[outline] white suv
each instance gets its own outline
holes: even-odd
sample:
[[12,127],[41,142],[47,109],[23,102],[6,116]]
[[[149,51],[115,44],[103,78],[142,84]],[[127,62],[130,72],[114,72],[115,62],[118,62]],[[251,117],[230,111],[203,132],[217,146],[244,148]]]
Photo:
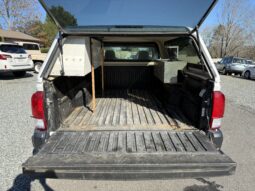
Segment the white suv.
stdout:
[[28,71],[33,70],[34,66],[33,62],[30,55],[26,53],[26,52],[23,47],[13,43],[5,43],[1,42],[0,45],[0,72],[7,72],[11,71],[17,77],[21,77],[25,76],[27,70]]

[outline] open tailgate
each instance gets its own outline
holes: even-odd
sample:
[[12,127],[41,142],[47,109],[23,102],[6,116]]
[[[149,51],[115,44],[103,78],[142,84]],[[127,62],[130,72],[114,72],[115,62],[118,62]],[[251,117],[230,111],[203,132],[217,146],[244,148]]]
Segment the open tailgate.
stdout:
[[183,178],[192,178],[218,176],[229,175],[234,173],[237,164],[222,152],[216,149],[206,136],[202,132],[196,131],[174,132],[176,131],[108,131],[64,132],[58,131],[50,137],[48,141],[39,152],[39,153],[29,158],[23,165],[23,173],[33,175],[38,177],[74,179],[92,179],[119,180],[158,179]]

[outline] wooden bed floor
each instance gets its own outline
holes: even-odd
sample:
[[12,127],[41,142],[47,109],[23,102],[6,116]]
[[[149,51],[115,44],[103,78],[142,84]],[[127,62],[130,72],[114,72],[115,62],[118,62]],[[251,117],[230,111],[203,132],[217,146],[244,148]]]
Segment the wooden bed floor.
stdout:
[[93,113],[89,108],[83,107],[79,107],[74,110],[68,117],[63,124],[63,128],[67,128],[71,130],[112,130],[127,130],[136,129],[134,130],[143,129],[173,129],[194,129],[194,127],[190,126],[188,122],[179,110],[166,106],[161,103],[157,97],[148,91],[144,90],[109,90],[105,92],[104,97],[98,97],[96,100],[96,109]]

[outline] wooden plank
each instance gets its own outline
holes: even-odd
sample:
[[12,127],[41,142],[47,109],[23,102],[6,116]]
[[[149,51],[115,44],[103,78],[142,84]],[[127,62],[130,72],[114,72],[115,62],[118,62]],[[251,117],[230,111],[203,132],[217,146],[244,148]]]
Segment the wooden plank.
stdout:
[[120,125],[124,125],[127,124],[127,98],[126,93],[127,92],[123,91],[121,96],[121,100],[120,113]]
[[69,125],[73,123],[73,122],[80,113],[81,111],[82,113],[83,107],[79,107],[75,109],[67,118],[64,123],[67,125]]
[[167,121],[167,123],[173,126],[176,125],[176,124],[169,114],[167,110],[168,109],[165,109],[164,105],[159,101],[155,95],[153,95],[155,101],[158,106],[159,106],[160,110],[164,117]]
[[141,124],[140,123],[140,119],[139,117],[137,104],[135,102],[135,98],[133,93],[134,92],[130,93],[131,98],[130,98],[132,110],[133,121],[135,125]]
[[164,124],[168,124],[168,122],[165,117],[164,112],[164,111],[161,106],[162,105],[158,105],[159,103],[157,100],[157,98],[151,94],[150,95],[151,101],[154,105],[156,109],[156,112],[160,119],[163,125]]
[[162,122],[157,112],[158,108],[153,103],[152,97],[150,96],[148,92],[143,92],[145,93],[145,97],[148,99],[147,104],[149,109],[151,113],[152,118],[155,124],[161,125],[162,123]]
[[152,133],[150,132],[144,132],[144,136],[146,149],[147,152],[155,152],[156,150],[152,135]]
[[135,132],[136,141],[137,151],[140,152],[145,152],[146,150],[145,144],[145,140],[144,137],[143,132]]
[[114,113],[117,102],[116,94],[113,94],[111,102],[107,116],[106,115],[105,125],[111,125],[113,120]]
[[156,147],[156,150],[159,152],[166,151],[164,144],[164,142],[162,140],[159,132],[152,132],[153,139]]
[[160,132],[161,137],[164,143],[166,150],[169,151],[175,152],[176,150],[167,132]]
[[127,92],[127,125],[133,125],[134,123],[133,119],[132,104],[129,96],[129,92]]
[[148,124],[154,124],[154,121],[151,113],[150,110],[148,102],[149,102],[148,99],[148,98],[143,90],[141,90],[138,95],[139,95],[140,98],[141,96],[141,100],[143,107],[143,108],[147,121]]
[[182,143],[185,148],[186,151],[190,152],[194,152],[195,150],[195,149],[183,132],[177,132],[177,134]]
[[182,122],[179,116],[178,116],[174,110],[168,109],[168,113],[169,113],[171,117],[172,115],[172,118],[175,124],[178,124],[176,125],[180,128],[189,128],[189,126]]
[[93,113],[92,111],[88,110],[87,111],[85,115],[84,115],[78,126],[87,125],[89,122]]
[[99,117],[100,119],[100,113],[101,115],[104,105],[104,104],[106,100],[105,98],[99,98],[100,101],[98,105],[97,106],[97,110],[94,112],[93,113],[91,118],[89,122],[90,125],[97,125],[98,123]]
[[101,82],[102,94],[104,95],[105,86],[104,79],[104,51],[103,47],[101,47],[100,54],[101,68]]
[[140,120],[140,121],[142,125],[146,125],[147,124],[147,120],[145,115],[144,110],[143,108],[141,99],[137,90],[135,90],[135,92],[136,100],[135,100],[137,104],[138,113]]
[[94,113],[96,106],[96,97],[95,93],[96,95],[95,90],[95,78],[94,65],[92,57],[93,59],[93,54],[92,52],[94,51],[91,51],[91,76],[92,82],[91,80],[92,86],[92,107],[91,109]]
[[99,118],[98,123],[99,126],[104,125],[110,106],[111,102],[112,99],[108,97],[107,97],[103,99],[107,100],[106,101],[103,106],[102,111],[102,112]]
[[[114,126],[119,124],[120,116],[120,110],[121,104],[121,100],[118,96],[117,98],[116,105],[115,107],[113,116],[112,125],[114,125]],[[119,96],[119,93],[118,94]]]
[[81,112],[80,111],[79,116],[78,114],[72,124],[75,125],[79,125],[83,118],[86,114],[87,113],[87,109],[83,108]]

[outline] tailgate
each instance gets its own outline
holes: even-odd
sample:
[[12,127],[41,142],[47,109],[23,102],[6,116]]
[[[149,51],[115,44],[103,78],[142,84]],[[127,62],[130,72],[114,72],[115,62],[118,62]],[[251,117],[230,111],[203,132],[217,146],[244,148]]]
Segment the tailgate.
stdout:
[[190,178],[218,176],[229,175],[234,173],[237,164],[222,152],[216,149],[203,133],[196,131],[187,131],[183,132],[169,131],[109,131],[63,132],[59,131],[54,134],[42,148],[39,153],[29,158],[23,165],[23,173],[29,174],[40,177],[54,178],[83,179],[127,180],[150,179]]

